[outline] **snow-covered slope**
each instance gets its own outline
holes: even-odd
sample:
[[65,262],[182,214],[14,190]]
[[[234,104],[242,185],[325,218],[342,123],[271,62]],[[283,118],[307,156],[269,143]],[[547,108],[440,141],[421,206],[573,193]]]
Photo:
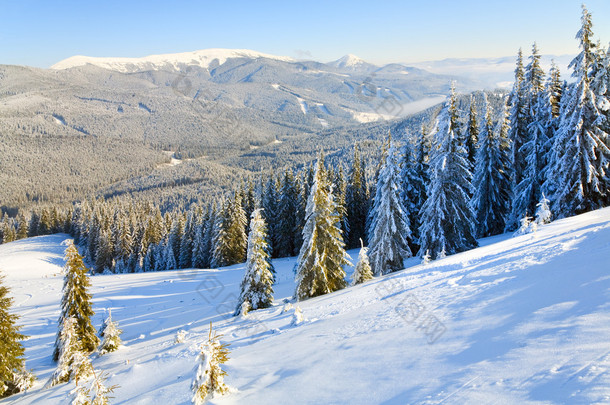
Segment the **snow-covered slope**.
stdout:
[[[406,270],[373,280],[365,284],[299,303],[306,321],[293,326],[291,310],[281,302],[293,293],[293,259],[277,259],[276,306],[252,313],[245,319],[232,317],[243,268],[242,264],[218,270],[171,271],[158,273],[93,276],[94,323],[99,326],[104,311],[110,309],[123,330],[124,348],[93,360],[94,366],[110,373],[111,384],[119,384],[113,404],[189,404],[198,347],[206,336],[210,320],[232,346],[226,381],[234,390],[229,395],[213,400],[213,404],[305,403],[348,404],[602,404],[610,400],[610,208],[544,225],[536,233],[513,238],[504,235],[481,240],[480,248],[423,265],[409,258]],[[19,241],[0,246],[0,268],[7,276],[24,329],[32,338],[25,342],[28,362],[42,381],[28,393],[9,398],[2,403],[66,404],[72,383],[45,390],[40,388],[54,368],[51,358],[60,298],[63,242],[67,235],[55,235]],[[188,331],[185,343],[173,343],[177,330]]]
[[78,55],[63,60],[51,66],[51,69],[66,69],[89,64],[111,70],[122,72],[132,72],[146,70],[157,70],[170,67],[177,69],[183,66],[196,66],[204,68],[209,68],[212,63],[216,60],[216,66],[221,65],[229,59],[240,58],[256,59],[261,58],[279,60],[289,62],[294,60],[288,57],[271,55],[255,51],[242,49],[207,49],[197,51],[171,54],[153,55],[139,58],[115,57],[91,57]]

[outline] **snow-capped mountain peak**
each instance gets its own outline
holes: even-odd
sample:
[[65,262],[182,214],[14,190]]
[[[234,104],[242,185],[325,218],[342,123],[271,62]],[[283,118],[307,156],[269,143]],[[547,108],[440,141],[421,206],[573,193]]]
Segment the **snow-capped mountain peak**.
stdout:
[[328,65],[341,69],[353,70],[368,69],[376,66],[367,62],[360,58],[352,54],[348,54],[335,61],[328,63]]
[[66,69],[89,64],[111,70],[122,72],[130,72],[142,70],[156,70],[169,67],[178,68],[183,65],[189,65],[207,68],[216,60],[219,66],[224,63],[229,59],[240,58],[256,59],[263,58],[290,62],[294,60],[289,57],[271,55],[255,51],[243,49],[206,49],[197,51],[171,54],[151,55],[139,58],[123,57],[93,57],[77,55],[63,60],[51,66],[51,69]]

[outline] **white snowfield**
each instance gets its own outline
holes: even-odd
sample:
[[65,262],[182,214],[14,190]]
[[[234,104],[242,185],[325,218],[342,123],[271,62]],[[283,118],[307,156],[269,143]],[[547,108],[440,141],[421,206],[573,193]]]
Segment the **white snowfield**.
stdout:
[[142,69],[161,69],[169,65],[177,69],[181,65],[190,65],[208,68],[213,61],[217,60],[220,66],[229,59],[236,58],[247,58],[251,59],[264,58],[290,62],[295,61],[289,57],[271,55],[255,51],[243,49],[207,49],[197,51],[171,54],[153,55],[138,58],[122,57],[92,57],[79,55],[67,58],[51,66],[51,69],[66,69],[90,64],[107,69],[125,73]]
[[[407,269],[360,285],[299,303],[304,320],[293,324],[295,309],[281,301],[293,294],[293,259],[274,260],[277,272],[276,303],[272,308],[252,312],[245,318],[233,316],[244,265],[212,270],[193,270],[91,277],[96,327],[100,326],[104,312],[111,309],[113,318],[121,324],[124,348],[100,357],[92,356],[94,366],[111,374],[109,384],[119,384],[113,404],[189,404],[199,344],[206,338],[210,320],[231,346],[225,382],[233,388],[231,394],[211,400],[215,404],[610,404],[610,208],[542,225],[536,233],[512,238],[506,235],[482,239],[480,248],[423,265],[416,259],[408,259]],[[2,403],[29,404],[66,404],[73,382],[42,390],[54,367],[51,358],[61,295],[64,234],[22,240],[0,246],[0,266],[15,298],[15,308],[29,337],[25,343],[28,363],[40,380],[29,392],[5,399]],[[186,331],[184,343],[174,343],[179,330]],[[357,250],[349,252],[354,260]]]

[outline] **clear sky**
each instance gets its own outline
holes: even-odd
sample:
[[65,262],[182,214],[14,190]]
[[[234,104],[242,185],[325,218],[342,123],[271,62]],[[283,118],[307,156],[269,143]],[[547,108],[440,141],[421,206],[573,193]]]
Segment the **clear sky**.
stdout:
[[[350,52],[372,63],[411,62],[458,57],[493,57],[514,55],[519,47],[529,50],[532,43],[536,40],[542,54],[570,54],[578,52],[574,37],[580,25],[580,0],[480,0],[326,1],[264,1],[172,1],[88,0],[70,1],[0,0],[0,63],[47,67],[72,55],[137,57],[153,54],[182,52],[210,48],[245,48],[267,53],[327,62]],[[593,16],[595,36],[607,44],[610,39],[610,0],[590,0],[585,3]]]

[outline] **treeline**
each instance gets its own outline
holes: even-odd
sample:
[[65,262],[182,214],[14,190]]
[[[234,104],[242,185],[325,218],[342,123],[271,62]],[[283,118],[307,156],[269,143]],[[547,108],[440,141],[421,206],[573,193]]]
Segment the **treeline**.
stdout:
[[[244,184],[228,198],[205,204],[195,204],[187,211],[162,212],[157,205],[129,200],[88,200],[70,207],[54,207],[32,212],[28,220],[22,213],[16,218],[10,218],[5,214],[0,221],[0,236],[4,243],[25,237],[62,232],[70,234],[81,248],[85,259],[97,274],[105,271],[116,273],[150,271],[196,267],[219,267],[245,261],[248,218],[256,208],[263,208],[262,213],[268,225],[272,256],[280,257],[297,255],[303,240],[301,234],[305,220],[305,205],[313,179],[313,168],[296,172],[288,170],[265,181]],[[328,168],[328,173],[342,196],[344,217],[342,224],[346,235],[354,235],[350,247],[358,246],[368,211],[369,193],[365,175],[365,164],[356,147],[354,164],[347,178],[343,169]]]

